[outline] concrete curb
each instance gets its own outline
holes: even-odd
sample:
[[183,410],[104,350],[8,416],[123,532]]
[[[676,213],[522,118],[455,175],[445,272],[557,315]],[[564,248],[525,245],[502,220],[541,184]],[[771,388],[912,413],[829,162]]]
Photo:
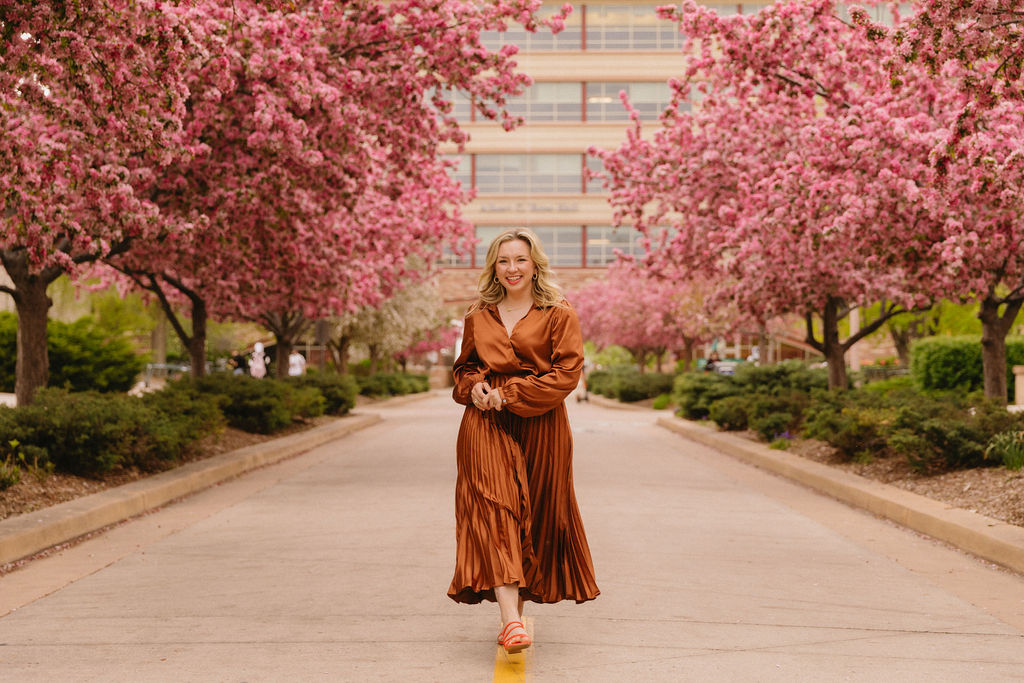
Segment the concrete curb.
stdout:
[[728,454],[746,462],[798,482],[840,500],[950,544],[1014,571],[1024,574],[1024,528],[951,506],[893,486],[877,482],[747,440],[743,438],[676,417],[659,417],[657,424],[685,437]]
[[16,516],[0,522],[0,565],[10,563],[140,514],[253,469],[281,461],[380,422],[382,417],[376,414],[353,414],[333,422],[301,432],[190,463],[153,476],[34,512]]

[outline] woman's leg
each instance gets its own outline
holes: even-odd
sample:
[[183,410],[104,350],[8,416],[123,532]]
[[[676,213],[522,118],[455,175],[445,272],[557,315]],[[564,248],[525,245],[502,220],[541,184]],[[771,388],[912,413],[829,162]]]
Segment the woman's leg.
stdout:
[[516,584],[508,584],[500,586],[496,586],[493,591],[501,613],[502,625],[505,626],[511,621],[520,621],[521,617],[518,598],[519,594],[519,586]]

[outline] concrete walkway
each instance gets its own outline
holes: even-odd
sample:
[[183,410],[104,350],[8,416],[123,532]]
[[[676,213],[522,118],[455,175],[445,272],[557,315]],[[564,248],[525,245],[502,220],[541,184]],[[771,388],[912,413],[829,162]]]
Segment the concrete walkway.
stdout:
[[[259,469],[0,577],[0,680],[22,681],[485,681],[494,678],[497,614],[493,605],[458,606],[445,597],[454,551],[453,525],[454,445],[460,410],[442,394],[413,403],[375,407],[383,422],[282,463]],[[576,487],[603,595],[592,603],[528,606],[537,642],[526,659],[526,676],[533,681],[1009,681],[1024,678],[1024,579],[753,468],[656,426],[654,413],[572,404],[569,412],[576,434]]]

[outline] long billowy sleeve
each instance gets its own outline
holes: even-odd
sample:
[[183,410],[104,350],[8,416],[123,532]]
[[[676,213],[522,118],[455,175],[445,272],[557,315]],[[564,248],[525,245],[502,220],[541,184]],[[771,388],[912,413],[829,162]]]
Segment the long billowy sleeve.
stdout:
[[582,338],[578,318],[573,308],[567,307],[555,307],[552,311],[550,327],[552,353],[550,370],[542,374],[512,378],[500,388],[506,404],[505,408],[520,416],[530,417],[542,414],[556,407],[577,387],[583,368],[584,358]]
[[471,401],[471,391],[476,382],[487,381],[483,365],[478,356],[475,343],[473,328],[473,315],[465,317],[461,352],[453,367],[453,377],[454,381],[453,398],[459,404],[468,405]]

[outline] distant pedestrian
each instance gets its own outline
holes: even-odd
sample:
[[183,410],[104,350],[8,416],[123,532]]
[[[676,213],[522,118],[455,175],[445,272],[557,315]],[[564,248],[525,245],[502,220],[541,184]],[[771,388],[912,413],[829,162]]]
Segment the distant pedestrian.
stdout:
[[254,349],[248,361],[249,372],[252,377],[257,378],[264,378],[267,373],[267,364],[270,358],[265,354],[263,344],[259,342],[254,344]]
[[232,373],[237,375],[246,373],[248,366],[248,362],[245,354],[233,349],[228,362],[228,365]]
[[306,359],[299,351],[293,350],[289,356],[288,360],[289,364],[288,372],[289,376],[301,376],[305,374],[306,370]]
[[704,368],[705,372],[713,372],[717,371],[717,365],[721,360],[719,355],[716,351],[712,351],[708,358],[706,360]]
[[456,524],[457,555],[455,573],[447,594],[455,601],[473,604],[485,600],[498,602],[503,626],[497,641],[511,654],[527,648],[533,643],[521,620],[524,600],[548,604],[563,600],[587,601],[599,596],[590,552],[575,497],[572,476],[572,438],[564,400],[577,388],[584,362],[581,332],[576,314],[551,280],[547,258],[536,235],[523,228],[502,232],[489,246],[479,286],[479,297],[466,316],[461,353],[454,365],[454,399],[465,406],[457,443]]

